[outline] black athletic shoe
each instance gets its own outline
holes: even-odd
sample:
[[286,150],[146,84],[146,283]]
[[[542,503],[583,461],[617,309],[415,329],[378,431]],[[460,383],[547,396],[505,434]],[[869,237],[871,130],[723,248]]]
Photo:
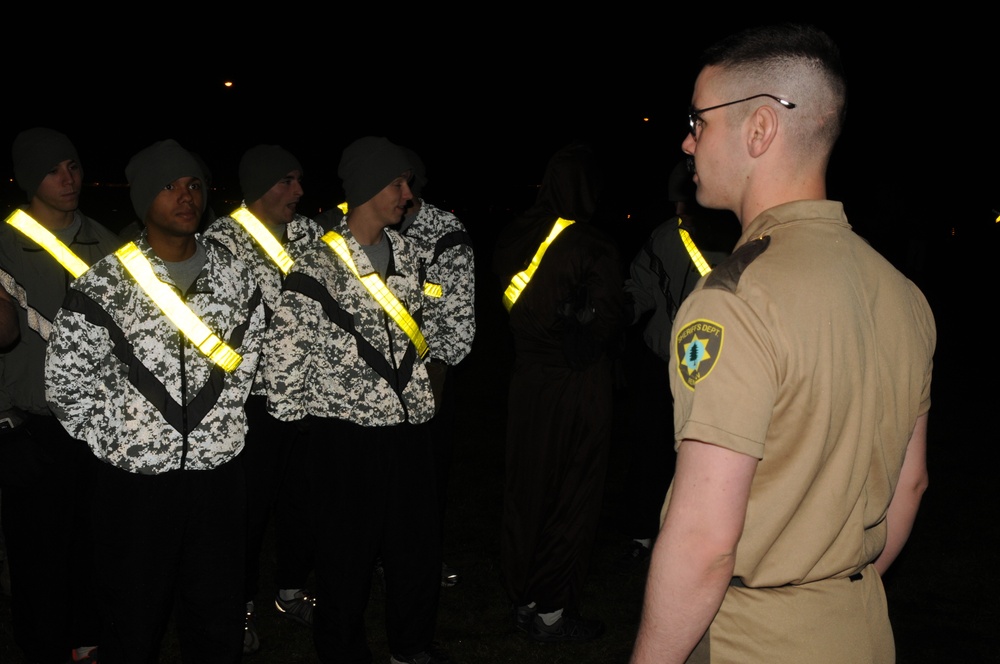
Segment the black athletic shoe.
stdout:
[[290,600],[283,600],[279,593],[275,598],[275,606],[278,611],[292,620],[306,627],[311,627],[313,620],[313,613],[316,601],[314,597],[306,592],[302,592],[300,595]]

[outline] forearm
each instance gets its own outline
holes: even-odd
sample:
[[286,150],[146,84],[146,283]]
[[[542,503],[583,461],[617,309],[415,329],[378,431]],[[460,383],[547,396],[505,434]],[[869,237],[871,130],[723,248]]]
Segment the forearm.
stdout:
[[642,617],[631,664],[666,664],[685,661],[705,633],[722,604],[734,571],[735,557],[745,518],[750,486],[756,467],[756,459],[699,441],[683,440],[679,446],[676,468],[665,518],[652,555]]
[[927,414],[918,418],[906,451],[898,482],[886,514],[887,536],[886,545],[874,564],[879,574],[883,575],[902,550],[911,532],[922,497],[929,483],[926,461],[926,442]]
[[693,555],[694,548],[677,546],[669,532],[663,532],[654,548],[651,560],[641,622],[631,660],[631,664],[667,664],[684,662],[707,630],[721,605],[733,572],[734,556],[729,555],[710,558],[707,564],[699,555]]
[[876,569],[880,576],[886,572],[902,550],[911,532],[920,500],[919,496],[915,496],[911,493],[905,509],[901,506],[891,506],[886,518],[887,526],[887,539],[885,547],[874,563]]

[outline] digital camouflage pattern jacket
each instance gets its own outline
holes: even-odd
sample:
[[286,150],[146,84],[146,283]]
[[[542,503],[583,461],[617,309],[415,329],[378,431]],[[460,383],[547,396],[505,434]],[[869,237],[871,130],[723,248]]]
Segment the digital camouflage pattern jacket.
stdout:
[[[223,216],[216,219],[206,230],[203,237],[207,243],[215,242],[226,248],[235,256],[245,263],[262,290],[265,305],[270,312],[276,307],[281,293],[283,276],[277,265],[246,230],[242,225],[230,216]],[[296,214],[286,227],[283,247],[292,259],[296,260],[322,237],[323,229],[310,218]],[[280,242],[283,238],[277,237]]]
[[451,365],[460,363],[471,350],[476,328],[474,301],[475,297],[475,271],[474,254],[471,239],[465,228],[455,215],[423,201],[415,220],[402,232],[406,237],[419,241],[426,282],[441,286],[442,294],[426,296],[424,304],[424,333],[430,348],[430,356]]
[[[242,449],[247,426],[243,408],[255,374],[265,330],[264,307],[260,290],[244,264],[216,245],[206,245],[207,261],[193,286],[181,296],[196,315],[242,357],[241,365],[228,374],[192,345],[129,274],[115,255],[105,257],[74,283],[55,319],[45,363],[46,395],[51,409],[72,436],[87,441],[98,458],[133,473],[158,474],[177,469],[201,470],[214,468],[233,459]],[[149,260],[158,279],[176,288],[165,266],[143,238],[136,243]]]
[[[322,242],[299,258],[285,279],[284,290],[268,331],[264,370],[269,410],[276,418],[288,421],[313,416],[342,419],[364,426],[387,426],[405,422],[424,423],[434,414],[434,403],[426,367],[408,336],[385,312],[350,268],[328,245]],[[393,230],[386,230],[384,240],[391,243],[392,256],[385,283],[422,328],[423,283],[416,245]],[[375,271],[369,259],[341,219],[335,229],[346,240],[360,275]]]
[[[284,276],[278,266],[239,222],[230,216],[224,216],[216,219],[207,229],[203,237],[207,243],[217,243],[225,248],[247,265],[255,281],[261,288],[266,310],[266,315],[268,322],[279,300]],[[296,214],[286,227],[283,247],[293,261],[318,242],[323,234],[322,228],[310,218]],[[259,371],[252,390],[254,394],[263,395],[265,391],[262,373]],[[277,237],[280,242],[283,238]]]

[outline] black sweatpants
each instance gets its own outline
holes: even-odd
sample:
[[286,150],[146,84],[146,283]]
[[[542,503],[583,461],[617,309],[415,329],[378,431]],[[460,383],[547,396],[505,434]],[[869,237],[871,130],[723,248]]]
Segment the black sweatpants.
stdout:
[[259,592],[260,558],[267,527],[273,515],[275,534],[276,580],[279,588],[303,588],[313,567],[313,553],[315,546],[311,529],[311,504],[307,489],[308,480],[299,439],[300,423],[279,421],[267,412],[265,395],[250,395],[245,407],[248,423],[248,430],[244,448],[239,457],[245,473],[247,488],[247,517],[248,521],[246,562],[245,601],[254,600]]
[[102,619],[101,664],[143,664],[157,661],[161,641],[173,608],[182,657],[185,662],[236,664],[241,660],[244,625],[244,561],[246,537],[246,495],[243,469],[236,460],[211,470],[170,472],[159,475],[138,475],[104,464],[98,476],[93,503],[98,580],[97,603]]
[[376,557],[382,559],[386,589],[386,627],[388,644],[393,655],[411,655],[428,648],[433,640],[440,587],[440,528],[433,455],[425,424],[367,427],[336,419],[312,419],[307,449],[312,473],[311,488],[316,501],[318,551],[316,556],[317,602],[314,617],[314,640],[320,661],[367,664],[373,660],[367,643],[364,619]]
[[55,417],[28,415],[25,423],[15,428],[0,431],[0,489],[2,493],[0,525],[3,529],[11,582],[13,635],[29,662],[61,664],[69,659],[71,648],[99,644],[99,623],[92,607],[92,584],[93,562],[89,505],[92,477],[99,463],[84,442],[72,438]]

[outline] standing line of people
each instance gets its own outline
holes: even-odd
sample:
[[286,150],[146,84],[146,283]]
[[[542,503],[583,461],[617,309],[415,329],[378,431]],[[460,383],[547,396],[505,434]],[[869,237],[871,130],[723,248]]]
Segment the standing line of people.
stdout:
[[[296,157],[277,144],[247,149],[239,165],[243,204],[201,230],[208,176],[199,157],[171,139],[160,141],[135,154],[125,168],[139,228],[119,237],[77,212],[82,176],[76,151],[64,134],[40,128],[22,133],[14,147],[15,166],[31,203],[2,226],[0,318],[5,405],[0,433],[4,529],[13,582],[15,635],[31,662],[94,661],[117,662],[155,661],[171,615],[175,618],[183,658],[232,663],[260,648],[253,604],[260,590],[260,558],[265,529],[275,513],[278,610],[312,628],[320,661],[371,661],[362,624],[374,560],[384,562],[392,662],[423,664],[452,661],[434,639],[438,592],[456,577],[441,560],[443,510],[453,421],[447,373],[469,354],[475,332],[472,240],[455,216],[413,197],[409,184],[427,177],[419,157],[381,137],[361,138],[345,150],[340,171],[350,207],[332,234],[297,212],[304,172]],[[94,541],[81,552],[60,545],[67,531]],[[304,346],[304,335],[318,346],[301,359],[286,352]],[[317,276],[330,282],[325,297],[313,288]],[[427,424],[444,411],[450,418],[433,431]],[[90,488],[84,501],[72,489],[81,480]],[[409,210],[408,239],[398,232]],[[305,588],[314,570],[317,591]],[[315,335],[315,322],[332,334]],[[312,403],[299,399],[316,388]]]

